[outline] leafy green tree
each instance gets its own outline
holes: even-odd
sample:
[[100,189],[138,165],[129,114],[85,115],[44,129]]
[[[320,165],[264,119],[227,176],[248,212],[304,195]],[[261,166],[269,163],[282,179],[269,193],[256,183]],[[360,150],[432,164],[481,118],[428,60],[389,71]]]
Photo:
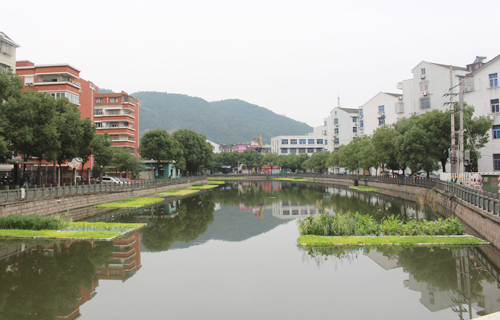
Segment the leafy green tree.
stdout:
[[172,135],[180,144],[185,162],[185,169],[191,173],[196,173],[203,167],[208,168],[214,156],[212,145],[206,141],[205,136],[188,129],[176,130]]
[[96,127],[88,117],[80,121],[80,125],[82,134],[81,139],[79,142],[78,152],[77,157],[82,158],[82,169],[89,160],[93,152],[92,147],[92,143],[95,137],[96,133]]
[[232,168],[236,168],[238,165],[241,158],[241,154],[240,153],[236,151],[232,152],[225,151],[220,153],[215,154],[214,161],[214,168],[222,168],[222,166],[229,166]]
[[2,101],[6,101],[11,98],[16,99],[20,98],[23,86],[23,82],[20,76],[14,73],[3,71],[5,70],[0,70],[0,104]]
[[107,132],[103,134],[96,134],[91,144],[92,152],[93,152],[95,161],[98,167],[100,167],[100,178],[102,181],[103,168],[109,166],[112,161],[114,152],[112,146],[112,141],[110,140]]
[[127,148],[117,147],[113,147],[115,148],[111,148],[113,152],[113,157],[110,165],[115,167],[116,170],[120,172],[125,170],[128,177],[128,171],[132,172],[132,175],[136,176],[143,166],[141,165],[139,157],[134,154],[130,153]]
[[265,153],[263,156],[262,162],[263,164],[272,165],[270,164],[276,165],[278,162],[279,155],[278,154],[269,152],[270,153]]
[[383,126],[376,129],[372,137],[371,142],[373,146],[373,155],[377,164],[383,169],[387,168],[393,170],[400,170],[400,165],[398,161],[398,153],[395,147],[396,138],[398,133],[392,126]]
[[166,131],[161,129],[154,129],[156,130],[151,130],[144,134],[140,141],[139,153],[143,158],[156,160],[159,166],[162,161],[171,161],[176,163],[177,168],[182,170],[186,168],[183,167],[183,152],[181,146],[181,144]]
[[328,168],[327,163],[328,159],[330,156],[330,152],[328,151],[323,151],[319,152],[313,153],[309,159],[303,163],[303,167],[307,169],[314,170],[318,170],[322,171],[327,169]]
[[248,148],[242,153],[241,161],[242,161],[246,168],[252,169],[255,168],[260,167],[262,164],[263,155],[254,149]]

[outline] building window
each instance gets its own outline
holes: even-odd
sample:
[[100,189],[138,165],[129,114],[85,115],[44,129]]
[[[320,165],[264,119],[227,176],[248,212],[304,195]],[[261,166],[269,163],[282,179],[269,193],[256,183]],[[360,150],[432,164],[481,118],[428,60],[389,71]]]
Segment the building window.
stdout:
[[334,125],[338,125],[338,118],[335,118],[334,121]]
[[308,139],[308,144],[315,144],[314,141],[314,139]]
[[334,134],[339,134],[339,129],[337,128],[334,129]]
[[423,81],[421,82],[420,83],[420,91],[428,91],[428,81]]
[[494,100],[490,100],[492,113],[498,113],[499,111],[499,99],[492,99]]
[[290,154],[293,154],[291,153],[296,154],[297,152],[297,148],[290,148]]
[[281,142],[281,144],[286,144],[287,146],[288,142],[288,139],[282,139]]
[[380,119],[379,117],[379,125],[384,125],[385,123],[385,117],[381,117]]
[[426,70],[427,69],[423,68],[421,70],[421,75],[426,75]]
[[489,74],[489,79],[490,87],[498,87],[498,78],[497,73],[493,73],[495,74]]
[[8,44],[4,42],[0,42],[0,48],[1,52],[7,55],[11,55],[11,46]]
[[306,148],[299,148],[299,154],[303,154],[306,153]]
[[101,109],[95,109],[94,115],[97,115],[95,116],[99,115],[103,115],[103,110]]
[[318,144],[323,144],[323,139],[317,139],[316,142]]
[[296,145],[297,143],[297,139],[290,139],[290,144],[292,144]]
[[499,171],[500,169],[500,154],[493,154],[494,168],[495,171]]
[[324,124],[324,126],[327,126],[327,121],[325,119]]
[[493,133],[493,139],[500,139],[500,125],[495,125],[492,127]]
[[352,120],[353,123],[357,123],[357,117],[353,117]]
[[327,130],[323,130],[322,132],[323,133],[321,134],[326,136],[327,134]]
[[281,153],[283,154],[287,154],[288,153],[288,149],[286,148],[281,148]]
[[97,128],[102,128],[103,127],[103,123],[101,122],[95,122]]
[[334,140],[334,144],[339,144],[339,138],[335,138]]
[[383,105],[378,107],[378,112],[380,113],[385,112],[385,106]]
[[360,127],[363,128],[364,126],[364,121],[362,120],[360,120]]
[[96,103],[98,104],[102,103],[102,98],[96,98]]
[[360,109],[359,111],[359,115],[362,116],[363,116],[363,109]]
[[2,64],[0,64],[0,69],[4,71],[5,72],[10,72],[10,67],[6,65]]
[[327,145],[327,139],[325,139],[324,142],[325,145]]
[[116,97],[111,97],[110,99],[110,103],[117,103],[118,102],[118,98]]
[[357,133],[357,127],[353,127],[353,133]]
[[314,148],[307,148],[307,153],[314,153]]
[[306,139],[299,139],[299,144],[306,144]]
[[116,128],[119,127],[119,122],[110,122],[107,124],[109,124],[108,126],[112,128]]
[[320,152],[323,151],[323,148],[316,148],[316,152]]
[[422,98],[421,101],[421,108],[430,108],[430,98]]

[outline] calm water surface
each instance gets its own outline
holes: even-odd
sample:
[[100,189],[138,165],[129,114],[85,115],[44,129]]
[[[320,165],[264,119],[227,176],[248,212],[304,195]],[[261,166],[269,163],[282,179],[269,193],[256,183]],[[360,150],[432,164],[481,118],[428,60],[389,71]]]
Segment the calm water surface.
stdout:
[[93,221],[148,222],[148,227],[115,242],[34,242],[4,241],[0,243],[0,319],[187,319],[301,319],[310,318],[361,319],[469,319],[500,310],[497,266],[490,260],[492,248],[415,248],[411,249],[384,247],[374,248],[345,247],[324,249],[297,248],[298,233],[295,219],[317,212],[366,211],[381,220],[385,215],[398,214],[405,219],[436,219],[440,215],[419,208],[415,203],[374,194],[361,194],[343,187],[268,182],[263,183],[232,183],[192,197],[170,199],[157,205],[139,210],[98,210],[90,208],[73,212],[74,217]]

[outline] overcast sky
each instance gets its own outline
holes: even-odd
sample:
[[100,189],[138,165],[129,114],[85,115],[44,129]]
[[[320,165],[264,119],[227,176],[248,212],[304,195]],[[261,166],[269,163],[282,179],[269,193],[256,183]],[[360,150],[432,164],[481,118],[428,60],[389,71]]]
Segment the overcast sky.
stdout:
[[241,99],[314,126],[322,125],[323,120],[336,105],[339,93],[342,107],[357,108],[379,92],[402,93],[396,89],[396,82],[413,77],[410,70],[422,60],[461,66],[472,63],[476,55],[488,56],[488,61],[500,53],[500,42],[498,38],[499,0],[473,1],[456,0],[382,1],[296,1],[179,0],[175,1],[126,0],[118,1],[71,1],[10,0],[2,4],[1,30],[21,46],[17,51],[17,60],[29,60],[37,64],[68,63],[81,70],[81,77],[103,88],[131,93],[139,91],[156,91],[185,94],[213,101],[228,99]]

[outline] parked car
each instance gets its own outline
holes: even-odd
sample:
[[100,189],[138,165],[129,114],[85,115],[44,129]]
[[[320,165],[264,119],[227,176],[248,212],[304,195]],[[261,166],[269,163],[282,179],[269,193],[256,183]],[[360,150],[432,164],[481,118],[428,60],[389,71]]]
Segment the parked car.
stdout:
[[102,179],[101,183],[119,184],[122,185],[125,183],[121,181],[117,178],[112,176],[103,176]]
[[417,175],[417,177],[422,178],[439,179],[439,176],[433,174],[429,174],[429,177],[426,172],[419,172]]

